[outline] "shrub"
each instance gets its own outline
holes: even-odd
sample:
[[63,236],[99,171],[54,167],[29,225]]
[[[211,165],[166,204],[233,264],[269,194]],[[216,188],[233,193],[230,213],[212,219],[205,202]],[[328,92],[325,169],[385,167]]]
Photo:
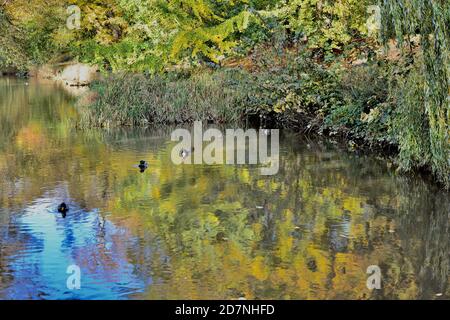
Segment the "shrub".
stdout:
[[268,119],[274,120],[279,125],[285,127],[293,127],[312,130],[319,127],[327,110],[336,105],[341,105],[342,98],[336,88],[339,83],[339,72],[333,68],[329,68],[317,63],[310,57],[308,52],[301,53],[303,48],[291,50],[285,50],[280,54],[274,51],[267,51],[255,61],[258,71],[254,73],[248,84],[244,99],[242,103],[245,107],[248,115],[259,115],[264,121]]
[[[432,137],[430,133],[431,130],[426,98],[424,94],[426,83],[424,78],[422,57],[419,57],[409,69],[402,68],[403,72],[397,73],[395,77],[396,84],[391,94],[393,100],[397,106],[393,126],[393,130],[397,138],[400,150],[398,161],[401,169],[405,171],[411,171],[423,168],[431,169],[444,185],[450,186],[450,174],[449,170],[450,162],[450,154],[441,154],[442,158],[437,158],[440,154],[434,153],[432,139],[437,137]],[[449,140],[442,141],[443,149],[448,148]]]
[[351,68],[343,75],[339,90],[341,91],[344,101],[341,105],[333,106],[327,115],[325,120],[324,127],[329,130],[331,135],[342,134],[354,140],[358,140],[366,144],[373,146],[385,146],[395,143],[395,139],[392,135],[391,131],[393,106],[388,101],[388,84],[386,78],[389,72],[388,66],[381,62],[372,62],[368,64]]

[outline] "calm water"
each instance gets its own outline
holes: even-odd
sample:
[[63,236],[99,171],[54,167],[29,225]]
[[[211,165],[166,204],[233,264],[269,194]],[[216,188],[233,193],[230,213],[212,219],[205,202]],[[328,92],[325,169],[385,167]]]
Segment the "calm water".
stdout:
[[[171,161],[170,129],[145,130],[77,131],[73,127],[78,112],[66,93],[54,86],[0,78],[0,299],[236,299],[242,297],[249,299],[450,299],[449,195],[420,179],[399,176],[382,160],[348,153],[335,145],[310,141],[286,132],[282,134],[280,173],[274,176],[260,176],[258,168],[251,166],[174,166]],[[366,268],[377,264],[382,270],[382,290],[369,291],[366,286]],[[72,291],[66,287],[68,265],[78,265],[81,269],[81,289]],[[151,165],[143,175],[132,165],[145,158]],[[56,208],[64,200],[71,208],[66,218],[57,213]]]

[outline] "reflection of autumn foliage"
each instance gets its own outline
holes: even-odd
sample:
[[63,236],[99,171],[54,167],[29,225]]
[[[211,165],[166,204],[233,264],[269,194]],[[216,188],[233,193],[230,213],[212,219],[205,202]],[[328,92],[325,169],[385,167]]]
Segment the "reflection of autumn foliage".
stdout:
[[[14,280],[14,275],[11,271],[9,267],[8,259],[16,253],[22,250],[26,247],[27,243],[24,239],[16,239],[12,236],[5,233],[4,230],[0,230],[0,235],[1,239],[6,239],[8,235],[9,241],[7,245],[0,243],[0,260],[0,288],[5,288],[9,286]],[[4,217],[0,217],[0,222],[2,226],[8,223],[5,218],[10,218],[6,215],[2,216]]]
[[97,235],[97,242],[88,244],[82,248],[80,248],[73,253],[75,259],[81,268],[91,274],[101,275],[103,281],[115,282],[120,281],[121,277],[120,271],[122,266],[120,265],[127,263],[126,253],[129,248],[125,240],[124,242],[122,236],[115,234],[108,236],[108,240],[105,237],[100,228]]
[[[41,115],[63,114],[58,106],[67,104],[60,96],[44,99],[39,113],[16,112],[9,124],[17,122],[17,128],[10,125],[0,129],[1,141],[16,136],[16,144],[10,146],[0,145],[0,208],[15,210],[42,195],[43,188],[54,188],[64,182],[72,200],[86,209],[99,208],[109,221],[128,230],[129,234],[99,235],[94,246],[75,253],[87,268],[101,269],[108,279],[117,279],[115,272],[121,263],[131,263],[140,277],[152,280],[143,298],[216,298],[235,299],[241,297],[263,299],[326,299],[433,298],[439,292],[449,297],[449,197],[421,181],[395,177],[380,163],[372,159],[347,155],[323,144],[304,143],[295,137],[288,137],[283,150],[279,174],[272,177],[259,176],[256,168],[225,166],[173,166],[170,159],[171,144],[167,142],[167,133],[139,130],[73,132],[70,126],[57,124],[50,118]],[[383,271],[382,290],[371,292],[366,287],[368,265],[379,265]],[[142,157],[151,165],[145,174],[140,174],[134,166]],[[102,245],[105,236],[110,236],[113,247],[108,249]],[[9,110],[0,108],[0,119],[8,119]],[[140,241],[124,244],[132,236]],[[24,154],[23,147],[30,148],[35,152]]]
[[[246,169],[225,168],[196,170],[191,167],[174,168],[168,165],[167,151],[161,154],[157,168],[149,182],[144,180],[140,185],[127,185],[108,210],[121,216],[126,209],[130,216],[141,217],[142,223],[133,223],[134,228],[143,225],[158,237],[170,258],[167,269],[153,266],[153,270],[165,270],[155,274],[161,281],[151,286],[148,294],[149,298],[236,298],[243,294],[248,298],[262,298],[337,299],[341,298],[364,299],[384,296],[392,298],[414,298],[420,296],[419,287],[426,288],[427,284],[422,282],[411,258],[419,248],[411,248],[409,254],[404,251],[409,241],[401,232],[401,218],[410,195],[397,196],[382,188],[386,181],[369,181],[374,186],[381,186],[374,194],[359,191],[358,180],[350,181],[346,176],[358,163],[345,165],[339,161],[328,163],[329,170],[305,170],[303,166],[284,168],[285,176],[269,178],[263,178]],[[385,280],[382,292],[370,292],[366,286],[366,268],[373,264],[380,265],[384,272]],[[255,204],[261,203],[264,197],[268,198],[274,219],[267,223],[263,213],[255,214]],[[293,159],[289,163],[302,163],[310,168],[317,162],[313,159]],[[132,205],[138,200],[139,206]]]
[[18,133],[16,139],[16,143],[18,148],[27,150],[28,151],[38,151],[41,149],[46,147],[47,140],[43,132],[42,127],[38,124],[31,124],[26,127],[22,128]]

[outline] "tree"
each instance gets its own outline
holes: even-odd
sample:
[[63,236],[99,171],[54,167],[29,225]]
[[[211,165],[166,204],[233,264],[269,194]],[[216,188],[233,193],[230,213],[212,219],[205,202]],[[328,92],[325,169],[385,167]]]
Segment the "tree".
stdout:
[[299,36],[306,37],[309,48],[318,49],[322,49],[326,51],[339,50],[356,38],[363,36],[367,36],[367,31],[366,22],[368,17],[367,12],[367,7],[373,1],[361,0],[344,0],[340,1],[328,0],[283,0],[278,5],[278,9],[274,12],[289,31]]
[[[59,0],[39,0],[35,1],[19,0],[13,1],[5,1],[3,8],[5,13],[9,18],[9,27],[13,36],[18,42],[21,52],[15,51],[20,56],[25,56],[28,64],[43,64],[60,52],[64,50],[64,45],[55,35],[58,30],[65,27],[65,4],[61,4]],[[22,64],[18,58],[14,58],[16,64]]]
[[140,0],[126,1],[122,0],[118,2],[123,9],[130,24],[128,39],[141,44],[142,53],[162,65],[177,63],[186,58],[194,60],[204,59],[217,62],[237,44],[238,37],[233,37],[248,27],[252,14],[247,8],[252,2],[242,0],[230,2],[203,0],[182,0],[166,1],[156,0],[146,1]]
[[0,7],[0,68],[10,67],[22,69],[27,65],[27,59],[23,51],[23,36],[21,30],[12,24],[10,18],[6,12],[5,12],[3,7]]
[[400,99],[399,108],[398,136],[400,147],[400,155],[404,170],[416,166],[430,166],[440,181],[450,188],[450,97],[449,93],[450,75],[450,2],[446,0],[383,0],[382,6],[384,23],[384,40],[388,41],[392,25],[400,46],[413,35],[420,35],[420,48],[421,54],[415,62],[415,70],[405,77],[404,92],[399,93],[405,98]]

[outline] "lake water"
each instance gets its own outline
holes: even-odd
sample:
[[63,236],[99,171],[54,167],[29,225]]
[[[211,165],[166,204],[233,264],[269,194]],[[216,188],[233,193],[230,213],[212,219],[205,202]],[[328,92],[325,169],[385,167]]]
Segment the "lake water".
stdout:
[[[423,179],[398,175],[385,160],[349,152],[336,144],[310,140],[289,132],[281,132],[280,172],[273,176],[261,176],[257,166],[207,165],[173,165],[170,156],[173,144],[170,140],[171,128],[99,130],[76,130],[74,126],[78,115],[73,99],[55,85],[0,78],[0,299],[239,299],[450,299],[450,241],[449,237],[450,203],[449,195]],[[67,267],[78,265],[81,273],[79,290],[67,289]],[[368,290],[368,266],[379,266],[381,273],[381,289]],[[65,219],[57,211],[57,206],[64,200],[71,208]],[[142,159],[148,160],[149,168],[142,174],[135,166]]]

